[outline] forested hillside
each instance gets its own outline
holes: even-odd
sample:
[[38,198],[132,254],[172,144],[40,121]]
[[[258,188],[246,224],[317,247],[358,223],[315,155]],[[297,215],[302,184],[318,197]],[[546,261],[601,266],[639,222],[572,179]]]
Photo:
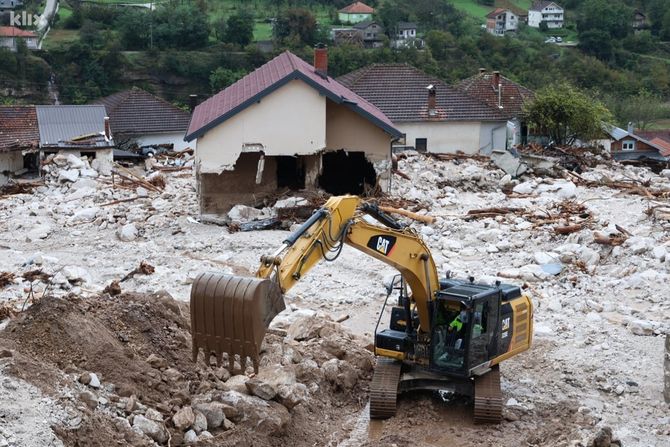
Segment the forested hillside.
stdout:
[[[666,0],[564,0],[558,3],[565,8],[565,28],[558,30],[534,29],[522,24],[515,35],[495,36],[483,29],[486,13],[499,6],[523,13],[532,3],[528,0],[372,0],[365,2],[375,8],[374,19],[384,26],[390,39],[399,22],[415,22],[425,47],[393,49],[387,43],[383,48],[370,49],[349,45],[335,46],[331,39],[331,29],[339,26],[337,10],[351,2],[343,0],[170,0],[151,2],[135,0],[61,1],[58,13],[40,51],[31,52],[22,47],[15,53],[0,49],[0,99],[3,103],[48,102],[47,81],[52,78],[63,103],[83,103],[137,84],[178,104],[185,104],[190,93],[205,97],[228,85],[287,48],[309,61],[313,45],[320,41],[329,44],[329,73],[336,76],[374,62],[407,62],[452,83],[476,73],[480,67],[499,71],[532,89],[567,81],[606,103],[620,124],[631,121],[662,124],[668,110],[663,106],[670,95],[670,3]],[[633,29],[633,17],[636,10],[646,15],[646,25],[639,30]],[[36,0],[24,2],[30,11],[40,12],[44,4]],[[561,37],[568,45],[546,43],[549,36]],[[138,2],[152,7],[120,6]]]

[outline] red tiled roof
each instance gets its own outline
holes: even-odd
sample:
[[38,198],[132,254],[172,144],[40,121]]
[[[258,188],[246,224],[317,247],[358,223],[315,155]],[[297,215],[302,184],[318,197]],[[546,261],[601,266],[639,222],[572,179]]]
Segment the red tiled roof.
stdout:
[[33,32],[21,29],[16,27],[10,26],[0,26],[0,37],[37,37],[37,35]]
[[14,150],[18,150],[38,147],[40,142],[36,111],[34,106],[0,106],[0,152],[8,152]]
[[312,66],[289,51],[285,51],[281,54],[227,88],[197,106],[193,114],[186,136],[186,141],[191,141],[209,130],[290,81],[299,79],[316,89],[335,102],[345,104],[393,136],[398,136],[402,133],[394,128],[392,123],[382,111],[332,78],[318,74]]
[[[374,64],[337,78],[340,82],[378,107],[394,122],[441,121],[498,121],[507,119],[498,110],[456,88],[449,86],[443,82],[407,64]],[[436,89],[436,115],[430,116],[428,110],[428,91],[426,87],[432,84]]]
[[659,151],[662,156],[666,157],[670,156],[670,142],[667,141],[658,137],[651,139],[650,142],[651,143],[655,145],[659,148]]
[[[499,77],[502,88],[500,99],[502,106],[501,112],[509,117],[518,117],[522,114],[524,104],[528,101],[533,99],[534,93],[530,90],[501,75]],[[493,85],[494,74],[489,72],[483,72],[462,81],[456,86],[468,94],[483,101],[492,107],[498,107],[499,97],[497,87]]]
[[353,3],[338,11],[338,12],[352,14],[373,14],[375,9],[359,1]]
[[507,11],[506,9],[502,8],[496,8],[496,9],[492,11],[488,14],[485,16],[488,18],[493,18],[497,17],[500,13]]
[[111,127],[114,134],[125,135],[138,135],[155,133],[178,132],[187,132],[191,114],[135,86],[134,88],[114,94],[98,100],[93,103],[104,105],[110,120]]

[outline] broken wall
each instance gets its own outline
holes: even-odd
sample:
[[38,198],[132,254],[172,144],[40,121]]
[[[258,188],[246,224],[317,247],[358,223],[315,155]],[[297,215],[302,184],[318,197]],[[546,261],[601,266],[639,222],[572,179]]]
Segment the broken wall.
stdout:
[[256,183],[260,153],[242,153],[235,164],[235,169],[224,171],[220,174],[198,172],[198,186],[200,210],[201,214],[224,214],[233,206],[238,203],[249,204],[262,200],[265,196],[277,190],[277,165],[275,157],[265,157],[260,184]]
[[42,148],[43,155],[43,159],[47,153],[53,153],[72,154],[78,157],[87,156],[92,153],[96,154],[95,155],[95,159],[103,160],[112,163],[113,161],[113,148],[98,149],[94,148],[88,148],[84,147],[75,149],[68,149],[53,147],[55,148]]
[[11,177],[11,174],[23,169],[23,156],[21,151],[13,151],[11,152],[0,152],[0,185],[6,184]]
[[315,90],[300,80],[293,80],[230,118],[207,132],[198,138],[196,149],[197,162],[201,173],[220,173],[225,170],[233,169],[238,158],[245,148],[264,152],[266,156],[283,155],[298,155],[313,154],[323,149],[326,145],[326,99]]

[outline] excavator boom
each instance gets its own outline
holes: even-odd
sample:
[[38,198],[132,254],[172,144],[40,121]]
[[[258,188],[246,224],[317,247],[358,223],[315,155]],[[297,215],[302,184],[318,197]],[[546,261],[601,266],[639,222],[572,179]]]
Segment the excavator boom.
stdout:
[[[227,354],[228,366],[232,371],[236,355],[243,370],[248,356],[258,370],[258,355],[263,337],[272,319],[285,308],[283,295],[313,267],[322,260],[332,261],[337,258],[345,243],[398,269],[410,286],[419,316],[419,330],[430,331],[430,320],[427,302],[432,300],[439,287],[436,268],[429,250],[413,230],[403,227],[375,207],[365,204],[356,196],[340,196],[330,198],[322,208],[318,210],[295,232],[285,240],[279,250],[272,255],[263,256],[255,278],[211,273],[201,274],[194,282],[191,293],[191,317],[193,340],[193,357],[195,361],[201,348],[207,353],[215,353],[220,364],[223,360],[223,354]],[[362,218],[363,213],[373,217],[384,226],[372,224]]]

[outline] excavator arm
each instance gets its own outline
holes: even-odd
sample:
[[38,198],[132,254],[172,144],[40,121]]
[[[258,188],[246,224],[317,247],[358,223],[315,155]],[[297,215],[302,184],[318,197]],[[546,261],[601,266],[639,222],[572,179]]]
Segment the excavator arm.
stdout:
[[[212,273],[205,273],[196,278],[191,291],[191,323],[194,362],[201,348],[207,353],[215,353],[221,362],[224,353],[228,355],[229,369],[233,369],[236,354],[244,370],[246,357],[250,357],[257,371],[260,345],[271,320],[286,307],[282,296],[313,267],[323,260],[333,261],[337,258],[345,243],[396,268],[410,287],[420,323],[418,331],[430,332],[429,302],[433,299],[439,285],[435,264],[428,248],[414,230],[402,226],[375,207],[361,202],[357,196],[339,196],[330,198],[322,208],[318,210],[296,231],[288,237],[274,254],[261,256],[261,264],[255,277],[243,277]],[[374,218],[380,225],[367,222],[365,215]]]

